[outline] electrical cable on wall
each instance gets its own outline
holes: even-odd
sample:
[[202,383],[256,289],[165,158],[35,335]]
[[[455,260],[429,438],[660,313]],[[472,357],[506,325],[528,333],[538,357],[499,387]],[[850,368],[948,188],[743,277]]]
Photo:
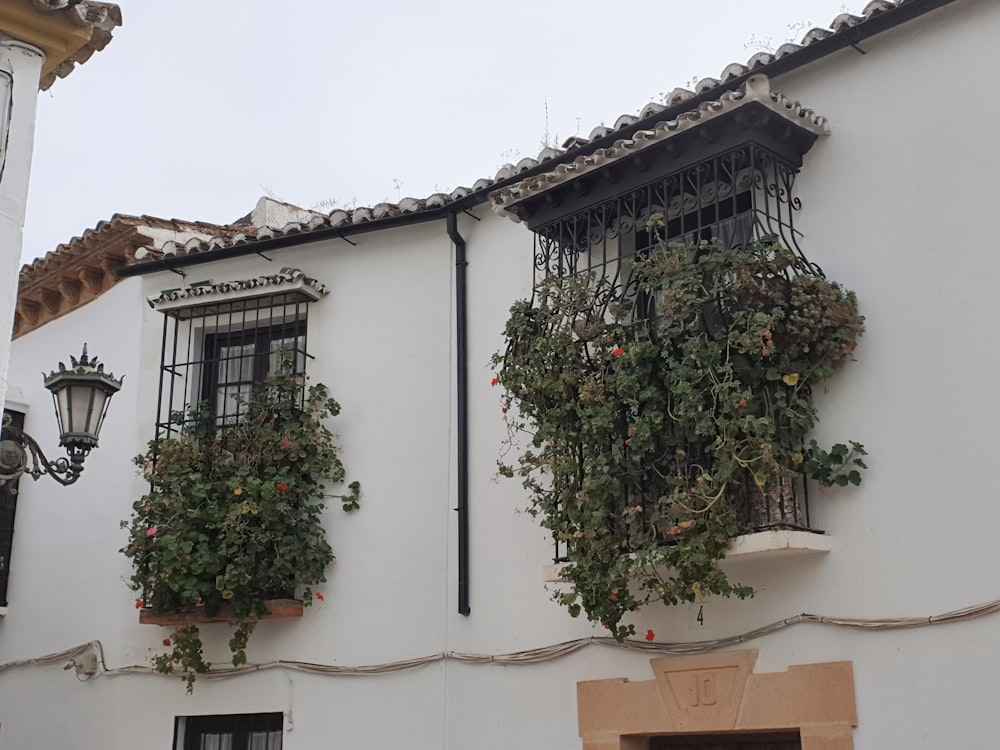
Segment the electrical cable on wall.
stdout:
[[[936,615],[917,617],[874,619],[839,618],[804,613],[769,624],[741,634],[719,639],[684,643],[650,643],[638,641],[619,642],[609,637],[586,637],[529,650],[495,655],[449,652],[374,665],[340,666],[282,660],[214,670],[198,675],[198,679],[226,679],[246,674],[278,669],[330,676],[359,676],[384,674],[409,670],[439,662],[450,661],[476,665],[513,666],[538,664],[565,657],[592,645],[644,652],[651,655],[693,655],[746,643],[798,624],[815,624],[875,631],[924,627],[976,619],[1000,611],[1000,599]],[[134,674],[158,674],[151,667],[135,665],[108,669],[104,661],[102,643],[96,640],[60,652],[0,664],[0,673],[17,667],[54,665],[90,654],[95,654],[101,666],[98,675],[115,676]]]

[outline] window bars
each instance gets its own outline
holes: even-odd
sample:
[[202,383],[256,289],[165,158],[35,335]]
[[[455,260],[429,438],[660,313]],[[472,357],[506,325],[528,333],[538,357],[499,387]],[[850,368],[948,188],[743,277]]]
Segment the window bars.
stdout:
[[714,241],[732,249],[765,237],[776,237],[800,259],[799,272],[822,275],[821,269],[806,258],[798,246],[798,233],[793,218],[802,205],[792,192],[796,166],[759,144],[751,143],[709,158],[663,178],[535,228],[534,277],[536,283],[544,279],[579,275],[592,277],[602,293],[597,295],[597,308],[590,313],[596,320],[604,317],[613,303],[634,309],[640,319],[654,316],[653,301],[640,292],[633,262],[648,256],[662,240],[687,244]]
[[311,300],[281,292],[269,295],[207,302],[164,312],[156,427],[156,438],[173,437],[196,421],[208,421],[222,427],[238,423],[254,385],[285,368],[304,374],[307,361],[312,358],[307,352],[307,313]]
[[[776,239],[796,255],[793,273],[823,276],[822,268],[807,259],[799,246],[795,218],[802,202],[792,194],[797,165],[758,143],[747,143],[708,158],[638,187],[535,227],[534,276],[536,286],[544,280],[577,276],[591,279],[596,289],[593,309],[582,313],[590,320],[607,320],[613,305],[631,312],[637,322],[656,318],[656,298],[641,289],[634,263],[649,256],[662,241],[695,245],[708,241],[732,250],[766,238]],[[807,487],[800,478],[773,489],[764,497],[757,487],[735,487],[731,497],[740,522],[753,531],[776,529],[810,530]],[[612,531],[628,549],[630,540],[651,532],[643,527],[645,518],[625,515],[625,508],[644,501],[622,496],[619,508],[610,509]],[[565,542],[555,541],[555,563],[567,561]],[[666,488],[646,487],[644,498],[659,497]],[[691,460],[698,462],[697,448],[692,446]]]

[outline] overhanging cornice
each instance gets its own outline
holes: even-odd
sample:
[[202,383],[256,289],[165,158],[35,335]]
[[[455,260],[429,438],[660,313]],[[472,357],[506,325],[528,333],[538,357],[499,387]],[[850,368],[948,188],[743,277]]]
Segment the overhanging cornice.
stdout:
[[68,75],[75,65],[84,62],[110,42],[113,29],[122,24],[121,14],[118,6],[110,3],[85,1],[73,3],[68,0],[4,0],[0,5],[0,34],[40,49],[45,56],[40,85],[41,90],[47,90],[57,77]]
[[538,209],[544,206],[547,214],[564,202],[567,195],[576,195],[572,203],[591,192],[591,181],[603,177],[607,183],[625,184],[622,174],[629,171],[648,175],[645,181],[665,170],[678,171],[693,162],[740,143],[761,142],[797,167],[817,137],[830,133],[826,119],[782,94],[772,91],[767,76],[751,76],[740,89],[722,94],[719,99],[702,103],[688,111],[636,132],[632,136],[555,167],[549,172],[529,178],[491,194],[491,202],[496,212],[531,225]]
[[271,307],[294,306],[317,301],[329,293],[329,289],[316,279],[309,277],[299,269],[284,267],[278,273],[261,275],[250,279],[221,282],[208,281],[186,287],[161,291],[157,297],[147,300],[152,308],[169,316],[181,319],[218,314],[223,310],[229,313]]

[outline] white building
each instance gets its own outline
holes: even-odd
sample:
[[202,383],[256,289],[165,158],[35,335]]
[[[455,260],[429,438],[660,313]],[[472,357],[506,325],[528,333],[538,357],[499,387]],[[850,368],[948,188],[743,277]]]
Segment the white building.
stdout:
[[[1000,64],[989,52],[1000,31],[1000,5],[984,0],[877,0],[771,55],[763,53],[617,123],[450,194],[319,215],[263,199],[246,223],[223,228],[122,216],[94,231],[119,233],[113,242],[75,241],[23,271],[10,373],[32,435],[52,447],[58,439],[39,373],[84,343],[125,381],[80,481],[65,490],[47,479],[20,482],[5,614],[0,620],[0,747],[84,747],[451,748],[803,748],[807,750],[995,746],[996,604],[945,618],[934,617],[999,598],[987,572],[1000,562],[995,539],[1000,513],[980,472],[992,463],[1000,401],[992,397],[999,266],[982,219],[994,210],[988,180],[1000,158],[990,145],[1000,101],[991,85]],[[732,211],[699,219],[699,232],[735,231],[744,212],[791,236],[827,275],[857,292],[867,329],[852,363],[819,393],[823,441],[855,437],[868,448],[870,469],[860,487],[812,496],[809,525],[825,534],[784,533],[744,538],[724,564],[732,577],[756,588],[756,597],[641,610],[632,621],[657,637],[621,648],[552,601],[552,543],[523,508],[527,499],[516,481],[496,479],[496,461],[505,430],[490,363],[512,302],[528,295],[547,246],[533,235],[611,205],[632,189],[657,189],[695,165],[757,150],[767,159],[756,171],[793,192],[779,194],[731,180]],[[334,422],[349,477],[363,484],[362,509],[353,515],[327,510],[327,531],[337,558],[319,601],[299,619],[263,620],[249,646],[250,667],[225,677],[201,676],[189,697],[178,680],[149,673],[168,629],[138,623],[119,523],[147,489],[129,461],[154,434],[163,368],[181,368],[167,345],[177,312],[209,303],[280,295],[303,286],[328,288],[308,306],[309,375],[328,385],[344,409]],[[207,655],[219,667],[227,662],[226,625],[204,625]],[[180,328],[200,360],[207,334],[192,311]],[[263,715],[254,742],[237,725],[245,715]],[[206,716],[237,743],[197,742],[213,733]],[[520,212],[526,223],[510,221],[491,206]]]
[[48,90],[58,77],[64,77],[109,43],[114,29],[123,22],[117,5],[88,0],[10,0],[0,4],[0,114],[0,261],[0,328],[4,342],[0,347],[0,399],[6,393],[9,351],[5,338],[12,327],[17,286],[17,270],[20,265],[23,228],[34,139],[36,109],[38,92]]

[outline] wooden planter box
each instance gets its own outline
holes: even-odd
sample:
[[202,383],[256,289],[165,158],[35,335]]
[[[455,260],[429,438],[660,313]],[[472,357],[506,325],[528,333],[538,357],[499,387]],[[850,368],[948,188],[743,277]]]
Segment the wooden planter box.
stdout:
[[[223,607],[214,616],[206,616],[203,606],[190,611],[163,613],[155,612],[147,608],[139,609],[139,624],[171,626],[224,622],[232,621],[232,615],[227,607]],[[266,600],[267,613],[261,619],[286,618],[298,618],[303,616],[303,602],[299,600],[289,599]]]

